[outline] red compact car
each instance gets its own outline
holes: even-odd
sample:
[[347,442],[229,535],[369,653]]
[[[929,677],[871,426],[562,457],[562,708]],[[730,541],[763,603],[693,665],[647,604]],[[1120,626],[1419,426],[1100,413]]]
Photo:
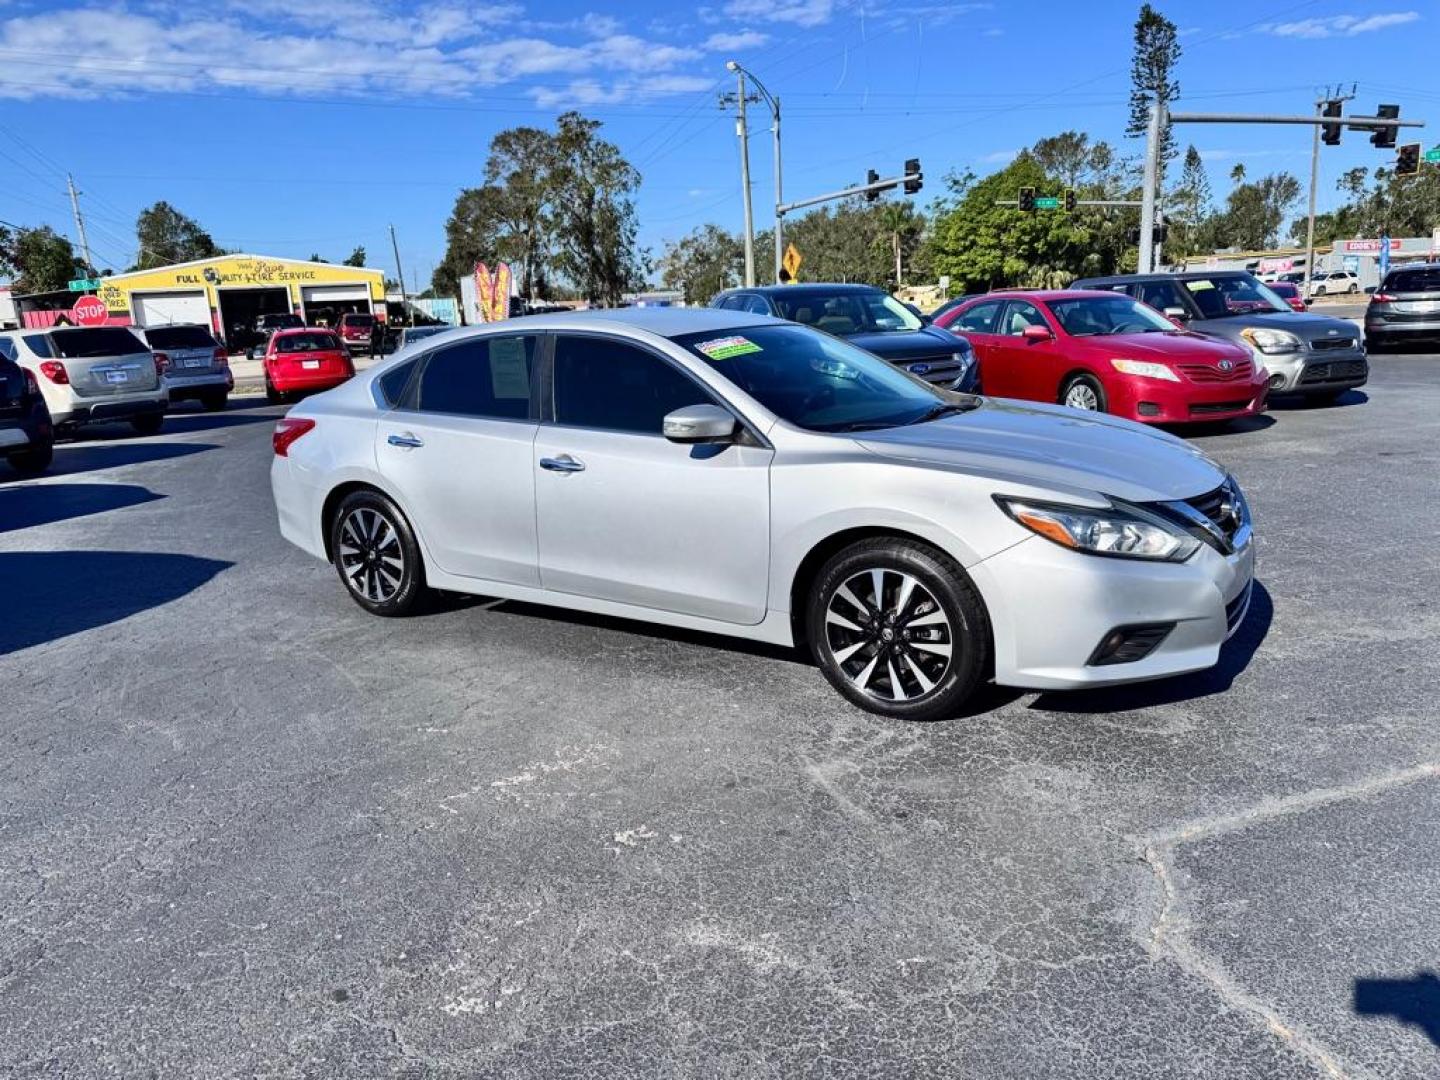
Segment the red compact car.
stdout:
[[1115,292],[1070,290],[996,293],[980,296],[944,314],[937,323],[969,339],[978,357],[981,391],[988,395],[1056,403],[1151,423],[1229,420],[1263,411],[1267,394],[1267,375],[1241,347],[1183,330],[1149,306]]
[[374,315],[367,313],[346,313],[340,317],[337,328],[344,344],[352,351],[362,351],[368,354],[371,350],[372,335],[376,320]]
[[1307,303],[1301,295],[1299,286],[1290,282],[1278,282],[1269,284],[1268,288],[1287,303],[1293,311],[1303,313],[1308,310]]
[[278,331],[271,335],[263,357],[263,366],[267,398],[272,403],[280,403],[286,394],[330,389],[350,379],[356,373],[351,357],[336,333],[328,329],[303,328]]

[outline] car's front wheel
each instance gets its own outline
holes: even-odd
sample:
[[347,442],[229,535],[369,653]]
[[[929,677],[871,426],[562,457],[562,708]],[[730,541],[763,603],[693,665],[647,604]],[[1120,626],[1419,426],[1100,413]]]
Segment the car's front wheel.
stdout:
[[807,633],[812,653],[828,680],[843,696],[863,709],[890,717],[922,721],[954,716],[982,681],[989,662],[989,622],[983,603],[961,566],[942,552],[917,542],[899,538],[877,538],[856,543],[831,557],[820,571],[808,602]]
[[1064,386],[1061,396],[1061,404],[1080,410],[1106,412],[1106,402],[1104,392],[1098,381],[1089,375],[1079,375],[1070,379]]
[[152,413],[136,417],[131,420],[131,426],[138,434],[148,436],[158,434],[162,429],[165,417],[160,413]]
[[53,460],[53,444],[45,443],[22,451],[12,452],[8,457],[9,464],[17,471],[26,475],[33,475],[41,473],[48,469]]
[[356,491],[344,498],[334,512],[330,525],[332,562],[354,601],[373,614],[388,617],[412,614],[424,604],[429,595],[417,541],[408,522],[392,501],[378,491]]
[[201,398],[202,405],[205,410],[211,412],[217,412],[224,411],[227,405],[228,397],[228,393],[222,392],[217,393],[208,393]]

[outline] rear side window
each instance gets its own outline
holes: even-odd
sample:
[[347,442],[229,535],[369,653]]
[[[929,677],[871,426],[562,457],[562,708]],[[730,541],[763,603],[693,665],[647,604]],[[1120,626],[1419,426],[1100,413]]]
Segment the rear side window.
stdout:
[[35,356],[48,359],[54,356],[48,336],[44,334],[31,334],[24,337],[25,345]]
[[605,338],[560,336],[556,341],[554,367],[554,406],[556,423],[563,425],[660,436],[665,415],[679,408],[714,401],[692,378],[658,356],[632,345]]
[[0,338],[0,355],[12,362],[18,362],[18,349],[13,340],[6,338]]
[[157,327],[146,330],[146,337],[152,349],[190,349],[217,348],[217,343],[209,332],[199,325]]
[[149,351],[131,331],[122,327],[94,327],[90,328],[73,328],[52,330],[49,336],[56,355],[62,358],[79,359],[132,354]]
[[950,325],[953,329],[978,333],[993,333],[1001,304],[997,301],[978,304],[961,315]]
[[413,360],[397,366],[386,372],[377,379],[380,394],[386,405],[393,408],[399,406],[404,398],[406,389],[417,365],[417,361]]
[[537,339],[534,335],[473,339],[438,349],[426,359],[415,390],[409,397],[415,410],[493,419],[524,420],[530,418],[531,376],[533,371]]
[[1435,268],[1417,268],[1392,271],[1386,278],[1380,292],[1440,292],[1440,267]]
[[277,353],[296,353],[335,350],[339,350],[341,346],[338,339],[334,334],[322,332],[284,334],[275,339],[275,348]]
[[1164,312],[1167,308],[1189,312],[1189,308],[1177,284],[1171,281],[1147,281],[1139,284],[1137,299],[1158,311]]

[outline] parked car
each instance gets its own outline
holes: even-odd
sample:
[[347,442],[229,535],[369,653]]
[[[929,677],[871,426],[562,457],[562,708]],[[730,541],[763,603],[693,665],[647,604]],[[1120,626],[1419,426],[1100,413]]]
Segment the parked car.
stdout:
[[267,400],[274,405],[283,401],[286,395],[330,389],[352,378],[356,372],[350,354],[334,331],[316,328],[281,329],[272,334],[261,357],[262,361]]
[[1366,348],[1375,351],[1413,342],[1440,340],[1440,263],[1410,264],[1391,270],[1375,293],[1371,295],[1364,319]]
[[147,346],[126,326],[58,327],[42,330],[0,331],[0,350],[20,366],[34,374],[56,429],[65,432],[91,422],[127,421],[141,434],[155,434],[161,429],[169,400],[160,367]]
[[373,367],[346,385],[303,402],[275,425],[271,480],[282,536],[333,567],[352,598],[371,614],[396,617],[421,609],[430,588],[514,599],[787,645],[806,643],[831,684],[852,703],[883,715],[921,720],[952,715],[990,673],[998,684],[1063,689],[1147,679],[1210,667],[1250,603],[1254,548],[1248,508],[1235,479],[1182,439],[1116,418],[946,393],[829,334],[748,311],[634,308],[531,318],[462,330]]
[[1358,275],[1348,271],[1319,271],[1312,275],[1309,291],[1310,297],[1341,294],[1357,294],[1362,290]]
[[1268,391],[1266,374],[1254,366],[1246,349],[1185,331],[1145,304],[1109,291],[1063,291],[1000,292],[976,298],[942,318],[969,338],[978,354],[987,395],[1053,403],[1149,423],[1179,423],[1236,419],[1263,411]]
[[1255,364],[1269,370],[1270,394],[1299,393],[1312,400],[1329,400],[1367,381],[1370,368],[1354,323],[1317,313],[1296,313],[1274,292],[1243,271],[1210,271],[1173,274],[1125,275],[1076,281],[1074,288],[1098,288],[1125,292],[1202,334],[1236,343],[1250,351]]
[[1308,311],[1309,303],[1301,294],[1300,287],[1295,283],[1283,281],[1277,281],[1269,285],[1270,290],[1284,301],[1294,311],[1302,313]]
[[18,355],[18,351],[9,339],[0,338],[0,454],[4,455],[11,467],[23,474],[37,474],[48,468],[52,461],[54,435],[51,417],[35,374],[17,363],[12,354]]
[[400,328],[395,338],[395,343],[393,351],[398,351],[411,345],[418,341],[424,340],[449,331],[455,328],[444,324],[440,325],[412,326]]
[[372,351],[372,336],[376,323],[375,315],[367,313],[346,313],[341,316],[336,329],[342,341],[351,352],[362,351],[369,355]]
[[935,385],[958,391],[974,391],[980,375],[972,348],[964,338],[938,328],[881,289],[865,285],[833,284],[807,284],[746,288],[722,292],[711,301],[714,308],[773,316],[805,324],[842,338]]
[[198,400],[207,411],[221,411],[226,407],[228,396],[234,385],[227,352],[207,327],[197,324],[178,324],[140,328],[135,331],[149,347],[161,370],[171,403],[187,400]]

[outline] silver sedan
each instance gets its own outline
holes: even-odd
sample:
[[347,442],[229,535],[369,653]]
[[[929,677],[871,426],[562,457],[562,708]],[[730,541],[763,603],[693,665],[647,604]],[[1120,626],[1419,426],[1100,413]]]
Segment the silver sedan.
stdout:
[[1236,482],[1193,446],[1168,434],[1103,415],[947,393],[829,335],[776,319],[721,310],[630,309],[513,319],[426,342],[291,410],[277,425],[271,481],[282,535],[333,566],[348,593],[366,610],[385,617],[415,612],[439,590],[508,598],[807,648],[834,687],[858,707],[918,721],[952,715],[984,680],[1025,688],[1078,688],[1166,676],[1210,667],[1249,605],[1254,549],[1248,508]]

